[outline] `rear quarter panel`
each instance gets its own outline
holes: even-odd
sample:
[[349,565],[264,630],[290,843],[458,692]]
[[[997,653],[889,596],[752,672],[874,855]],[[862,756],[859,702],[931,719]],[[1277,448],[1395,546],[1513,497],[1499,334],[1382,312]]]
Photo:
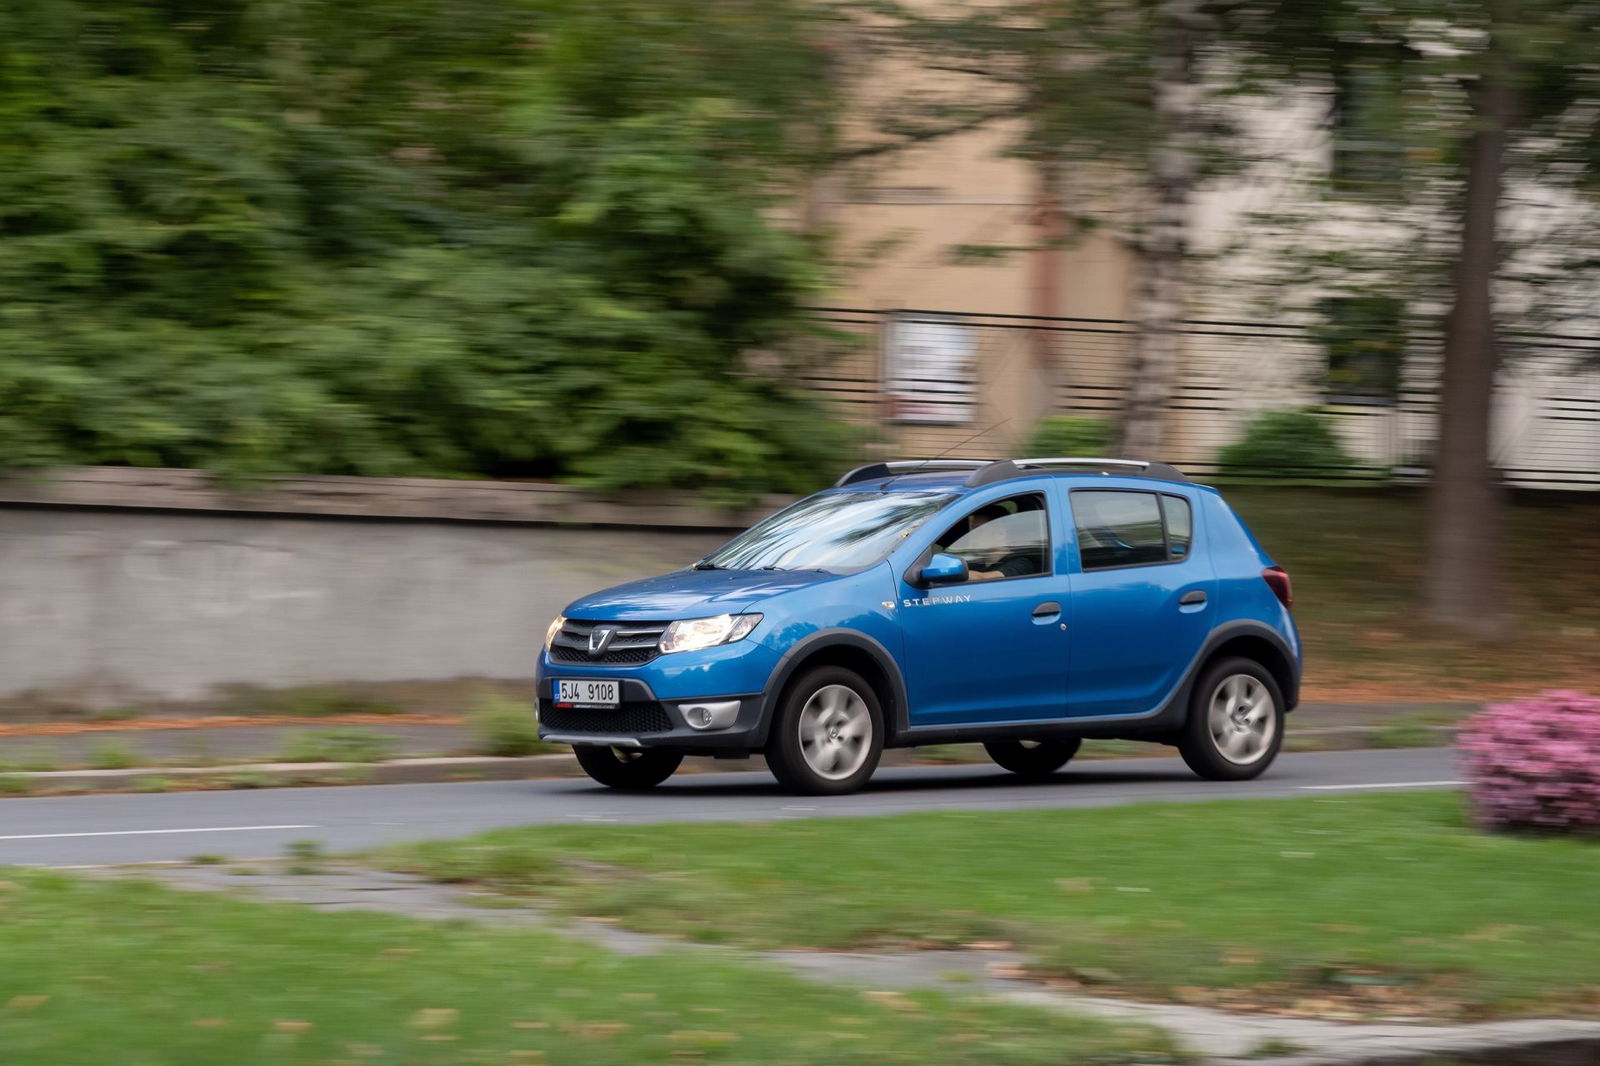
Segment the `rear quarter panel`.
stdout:
[[1207,509],[1207,528],[1210,533],[1219,604],[1218,620],[1222,622],[1243,620],[1259,622],[1278,632],[1290,646],[1298,664],[1303,658],[1299,634],[1291,612],[1281,604],[1261,575],[1264,568],[1274,565],[1274,561],[1243,522],[1220,495],[1208,492],[1201,494]]

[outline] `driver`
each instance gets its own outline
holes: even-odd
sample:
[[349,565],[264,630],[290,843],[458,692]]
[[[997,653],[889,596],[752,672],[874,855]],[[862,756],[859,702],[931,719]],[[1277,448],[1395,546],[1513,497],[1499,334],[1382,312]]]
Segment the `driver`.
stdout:
[[[969,566],[969,579],[982,581],[1037,574],[1040,570],[1037,552],[1022,546],[1008,546],[1009,552],[982,569]],[[969,516],[967,529],[964,536],[969,536],[985,524],[1011,513],[1000,505],[992,504],[979,509]]]

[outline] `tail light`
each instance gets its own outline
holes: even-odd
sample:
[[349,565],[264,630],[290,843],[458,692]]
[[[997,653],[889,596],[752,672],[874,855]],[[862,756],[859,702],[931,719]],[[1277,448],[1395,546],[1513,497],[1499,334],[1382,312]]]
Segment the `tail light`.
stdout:
[[1262,572],[1262,576],[1284,608],[1291,608],[1293,604],[1293,592],[1290,577],[1286,570],[1279,566],[1266,567]]

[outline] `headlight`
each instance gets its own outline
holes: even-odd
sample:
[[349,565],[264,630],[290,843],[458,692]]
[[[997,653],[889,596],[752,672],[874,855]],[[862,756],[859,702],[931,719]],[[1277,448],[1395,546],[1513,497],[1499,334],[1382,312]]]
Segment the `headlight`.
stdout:
[[747,635],[761,621],[761,614],[724,614],[712,617],[675,621],[667,628],[660,641],[660,650],[664,653],[698,650],[736,641]]
[[550,648],[554,638],[565,624],[566,620],[564,616],[557,616],[551,623],[548,629],[544,642],[544,647],[547,652]]

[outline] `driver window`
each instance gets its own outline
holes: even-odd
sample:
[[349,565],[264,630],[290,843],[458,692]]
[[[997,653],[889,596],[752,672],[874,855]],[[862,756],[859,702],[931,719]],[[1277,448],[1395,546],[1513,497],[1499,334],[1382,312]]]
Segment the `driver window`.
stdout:
[[977,508],[951,526],[935,543],[933,551],[957,556],[967,563],[970,580],[991,580],[1042,575],[1050,573],[1048,525],[1044,497],[1037,493],[1009,498]]

